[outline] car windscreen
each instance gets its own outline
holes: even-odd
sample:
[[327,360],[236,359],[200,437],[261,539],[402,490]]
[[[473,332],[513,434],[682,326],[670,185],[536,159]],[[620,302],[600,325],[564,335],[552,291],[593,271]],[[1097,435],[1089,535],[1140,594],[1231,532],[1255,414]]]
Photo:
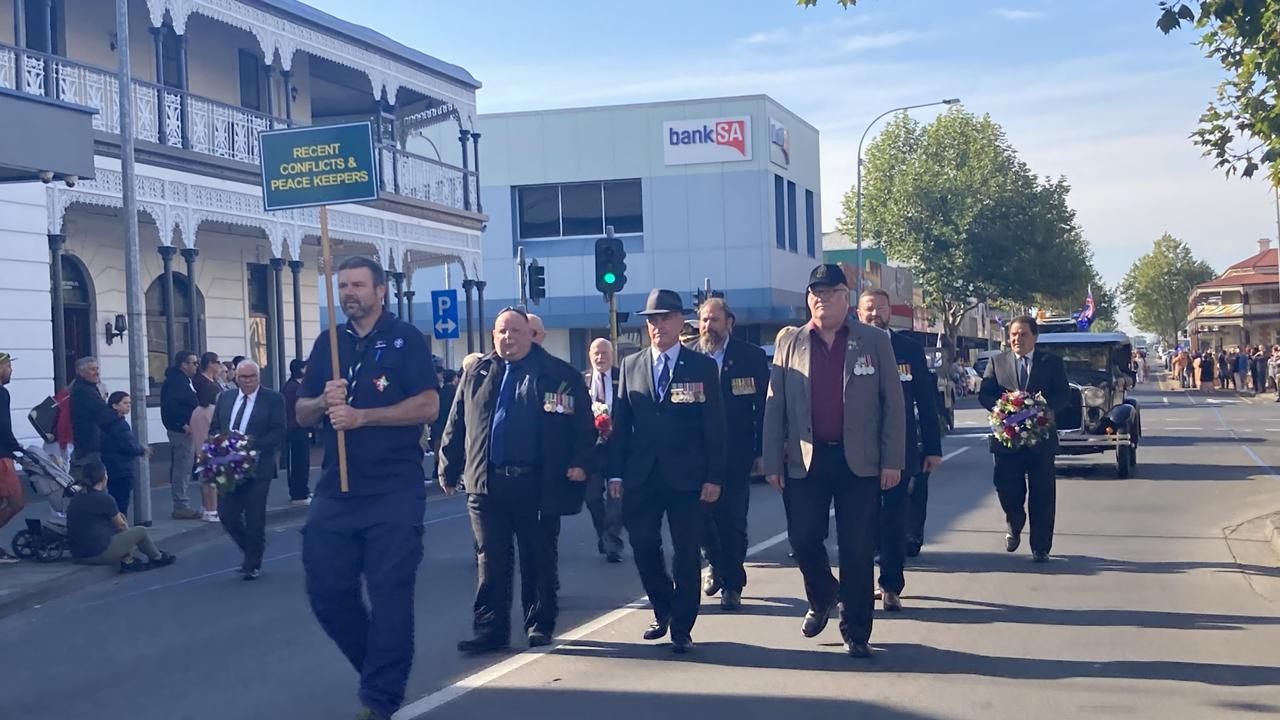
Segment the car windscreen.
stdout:
[[1054,344],[1044,346],[1046,350],[1058,355],[1063,359],[1068,379],[1079,384],[1096,385],[1110,378],[1110,370],[1108,364],[1112,355],[1112,346],[1104,344]]

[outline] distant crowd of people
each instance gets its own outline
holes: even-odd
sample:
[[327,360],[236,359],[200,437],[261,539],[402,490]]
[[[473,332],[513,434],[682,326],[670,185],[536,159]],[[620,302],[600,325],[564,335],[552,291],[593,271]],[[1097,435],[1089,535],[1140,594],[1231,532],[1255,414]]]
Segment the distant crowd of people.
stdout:
[[1195,355],[1186,350],[1177,351],[1170,360],[1169,367],[1174,377],[1178,379],[1182,388],[1203,390],[1218,389],[1232,389],[1260,394],[1270,391],[1277,391],[1277,401],[1280,401],[1280,344],[1269,347],[1257,345],[1229,349],[1207,350]]

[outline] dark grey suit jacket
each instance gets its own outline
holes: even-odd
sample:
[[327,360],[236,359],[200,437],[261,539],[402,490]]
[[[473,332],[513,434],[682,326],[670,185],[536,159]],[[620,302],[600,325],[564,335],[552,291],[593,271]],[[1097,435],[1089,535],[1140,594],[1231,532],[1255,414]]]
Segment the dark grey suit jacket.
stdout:
[[[1062,358],[1037,348],[1032,355],[1031,369],[1026,390],[1032,394],[1041,393],[1052,412],[1056,414],[1065,409],[1070,403],[1070,390]],[[1013,352],[1005,352],[989,361],[979,392],[979,403],[989,411],[1004,392],[1018,388],[1017,369]],[[1052,427],[1048,441],[1025,451],[1030,452],[1056,453],[1058,445],[1056,422]],[[1005,447],[991,437],[990,446],[992,453],[1001,454],[1019,452]]]
[[[283,394],[261,386],[246,426],[246,434],[250,440],[252,449],[259,452],[255,472],[256,479],[270,481],[276,477],[279,454],[287,433],[287,418]],[[219,396],[210,428],[210,436],[226,432],[232,427],[232,412],[240,394],[240,390],[226,390]]]

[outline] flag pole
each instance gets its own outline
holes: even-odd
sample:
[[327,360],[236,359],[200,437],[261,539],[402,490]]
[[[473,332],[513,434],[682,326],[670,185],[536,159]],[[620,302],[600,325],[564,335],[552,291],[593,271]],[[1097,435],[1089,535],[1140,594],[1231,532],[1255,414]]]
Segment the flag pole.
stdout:
[[[328,215],[327,206],[322,205],[319,210],[323,264],[324,282],[329,313],[329,337],[332,377],[335,381],[340,379],[339,366],[340,362],[336,318],[336,309],[334,296],[331,248],[328,225]],[[340,490],[344,493],[349,492],[345,430],[336,430]]]

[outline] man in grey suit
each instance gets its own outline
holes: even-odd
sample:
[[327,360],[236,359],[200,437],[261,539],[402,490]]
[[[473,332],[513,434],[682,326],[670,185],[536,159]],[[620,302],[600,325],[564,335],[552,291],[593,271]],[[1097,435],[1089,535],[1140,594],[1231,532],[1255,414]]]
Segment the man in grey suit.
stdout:
[[[806,326],[784,328],[777,337],[764,421],[763,464],[767,480],[784,494],[788,510],[788,532],[804,581],[809,606],[801,630],[806,637],[815,637],[824,629],[835,606],[841,604],[840,630],[850,657],[869,658],[874,604],[874,557],[880,492],[900,483],[906,448],[904,400],[891,341],[885,333],[850,318],[851,297],[847,281],[840,266],[826,263],[812,270],[806,295],[812,318]],[[833,502],[835,510],[840,571],[839,581],[832,573],[825,545]]]

